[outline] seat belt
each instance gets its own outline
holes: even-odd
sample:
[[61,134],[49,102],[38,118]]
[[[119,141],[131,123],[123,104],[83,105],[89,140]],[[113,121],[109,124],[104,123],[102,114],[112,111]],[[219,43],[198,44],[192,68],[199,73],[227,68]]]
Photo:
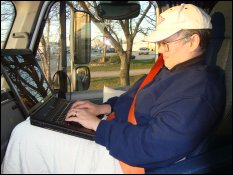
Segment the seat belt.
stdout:
[[[130,109],[128,116],[128,122],[129,122],[134,125],[138,125],[137,124],[134,112],[135,112],[135,104],[137,95],[140,90],[154,79],[154,78],[161,69],[163,67],[164,63],[162,54],[160,54],[157,61],[156,62],[153,66],[146,78],[144,80],[139,87],[135,95],[132,103]],[[134,167],[127,164],[121,161],[118,162],[120,163],[123,173],[126,174],[145,174],[145,172],[144,168],[138,167]],[[111,120],[115,118],[115,114],[113,111],[108,117],[106,120]]]

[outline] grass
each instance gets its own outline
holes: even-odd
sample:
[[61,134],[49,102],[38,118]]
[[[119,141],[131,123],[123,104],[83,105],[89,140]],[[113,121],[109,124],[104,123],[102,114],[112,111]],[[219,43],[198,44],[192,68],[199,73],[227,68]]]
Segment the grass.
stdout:
[[[118,56],[116,55],[114,55],[110,57],[107,57],[107,62],[103,64],[104,63],[100,63],[98,59],[94,60],[93,59],[89,65],[89,67],[91,72],[98,71],[120,71],[120,60]],[[110,77],[112,78],[106,77],[103,77],[99,78],[91,78],[91,82],[90,85],[89,90],[94,90],[103,89],[104,85],[106,86],[113,87],[119,87],[121,86],[119,77]],[[130,65],[130,69],[150,69],[154,63],[154,59],[136,60],[132,59]],[[142,75],[130,76],[130,85],[134,84],[137,80],[141,78],[144,74],[140,74]],[[70,71],[70,67],[66,70]]]
[[[99,60],[95,60],[91,62],[89,67],[91,72],[96,71],[119,71],[120,69],[120,60],[118,56],[107,57],[107,62],[103,64],[99,63]],[[121,86],[119,77],[110,77],[112,78],[107,77],[103,78],[91,78],[90,89],[89,87],[90,90],[103,89],[104,85],[106,86],[113,87],[119,87]],[[142,69],[151,68],[154,63],[154,59],[148,59],[146,60],[131,60],[130,69]],[[142,75],[130,76],[130,85],[134,84],[137,80],[141,78],[144,74],[140,74]]]
[[[91,72],[96,71],[116,71],[120,70],[120,60],[118,56],[107,57],[107,62],[103,64],[104,63],[99,63],[99,60],[93,60],[89,65],[90,70]],[[130,69],[144,69],[151,68],[154,63],[154,59],[149,59],[145,60],[131,60],[130,67]]]
[[[121,85],[120,86],[120,81],[119,77],[116,77],[112,78],[91,78],[91,82],[90,85],[89,90],[92,90],[103,89],[104,85],[110,87],[120,87]],[[130,77],[130,85],[132,85],[139,79],[143,76],[145,75],[143,74],[139,75],[133,76]]]
[[[107,62],[105,63],[99,63],[99,60],[92,60],[88,66],[89,66],[91,72],[96,71],[119,71],[120,69],[120,61],[119,57],[114,55],[115,56],[109,57],[107,57]],[[154,63],[154,59],[148,59],[144,60],[131,60],[130,67],[130,69],[146,69],[151,68]],[[70,70],[70,66],[68,66],[67,69],[68,73]]]

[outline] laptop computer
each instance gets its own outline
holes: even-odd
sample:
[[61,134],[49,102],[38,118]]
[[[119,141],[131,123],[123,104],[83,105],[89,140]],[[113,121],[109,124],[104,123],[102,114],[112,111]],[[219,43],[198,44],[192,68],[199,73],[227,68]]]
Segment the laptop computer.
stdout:
[[1,70],[6,80],[18,101],[21,110],[26,117],[30,116],[30,120],[31,124],[41,127],[57,131],[75,136],[80,137],[91,140],[95,140],[95,131],[85,128],[78,123],[72,122],[66,122],[64,119],[67,112],[72,104],[72,102],[62,98],[58,98],[50,86],[45,77],[41,69],[32,52],[28,49],[5,49],[1,51]]

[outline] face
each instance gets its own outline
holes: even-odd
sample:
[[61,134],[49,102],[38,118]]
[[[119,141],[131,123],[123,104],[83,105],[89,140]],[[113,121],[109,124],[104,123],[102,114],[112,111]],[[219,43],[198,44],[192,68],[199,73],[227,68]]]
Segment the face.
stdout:
[[169,69],[172,69],[175,65],[180,63],[183,62],[189,53],[188,46],[188,41],[190,37],[185,37],[177,33],[159,42],[158,43],[159,48],[158,51],[163,54],[164,62],[165,66]]

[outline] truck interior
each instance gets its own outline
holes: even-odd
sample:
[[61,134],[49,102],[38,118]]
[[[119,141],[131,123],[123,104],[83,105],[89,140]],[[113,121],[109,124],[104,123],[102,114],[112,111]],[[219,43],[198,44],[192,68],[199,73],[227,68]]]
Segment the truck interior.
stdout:
[[[213,26],[212,35],[206,54],[206,60],[207,64],[220,66],[224,70],[225,74],[226,90],[227,90],[225,111],[223,115],[223,119],[219,123],[218,128],[202,143],[195,150],[187,159],[183,160],[169,166],[156,169],[155,174],[168,174],[172,173],[177,174],[214,173],[232,173],[232,1],[212,1],[204,4],[199,1],[157,1],[158,8],[162,11],[179,3],[195,3],[200,6],[209,9],[209,13],[212,18],[212,22]],[[31,49],[36,57],[37,50],[39,46],[39,39],[42,34],[43,28],[45,25],[45,17],[40,19],[40,9],[45,5],[50,6],[50,3],[35,3],[33,8],[33,3],[27,3],[27,1],[12,1],[16,9],[28,9],[32,8],[36,11],[35,16],[19,16],[27,14],[19,11],[14,19],[12,27],[5,44],[1,49]],[[25,120],[25,117],[19,109],[17,101],[4,80],[4,78],[1,74],[1,161],[2,163],[6,151],[8,142],[12,131],[16,125]],[[72,92],[72,99],[84,99],[84,98],[96,103],[101,103],[103,99],[103,95],[101,91],[90,91],[86,90],[82,91],[76,91]],[[90,82],[90,70],[86,68],[86,64],[80,66],[74,71],[83,70],[87,72]],[[25,18],[32,23],[30,25],[20,25],[21,18]],[[137,15],[136,13],[130,14],[121,14],[121,18],[131,18]],[[103,5],[99,7],[101,12],[109,7]],[[60,76],[67,80],[67,77],[59,71]],[[41,24],[37,24],[31,19],[37,19]],[[107,16],[106,14],[105,18],[114,18],[114,16]],[[134,10],[138,9],[139,5],[135,5]],[[69,100],[69,94],[67,91],[66,96]],[[23,38],[30,38],[27,40],[21,39]],[[13,41],[17,38],[17,42]],[[88,89],[88,81],[87,85],[86,89]]]

